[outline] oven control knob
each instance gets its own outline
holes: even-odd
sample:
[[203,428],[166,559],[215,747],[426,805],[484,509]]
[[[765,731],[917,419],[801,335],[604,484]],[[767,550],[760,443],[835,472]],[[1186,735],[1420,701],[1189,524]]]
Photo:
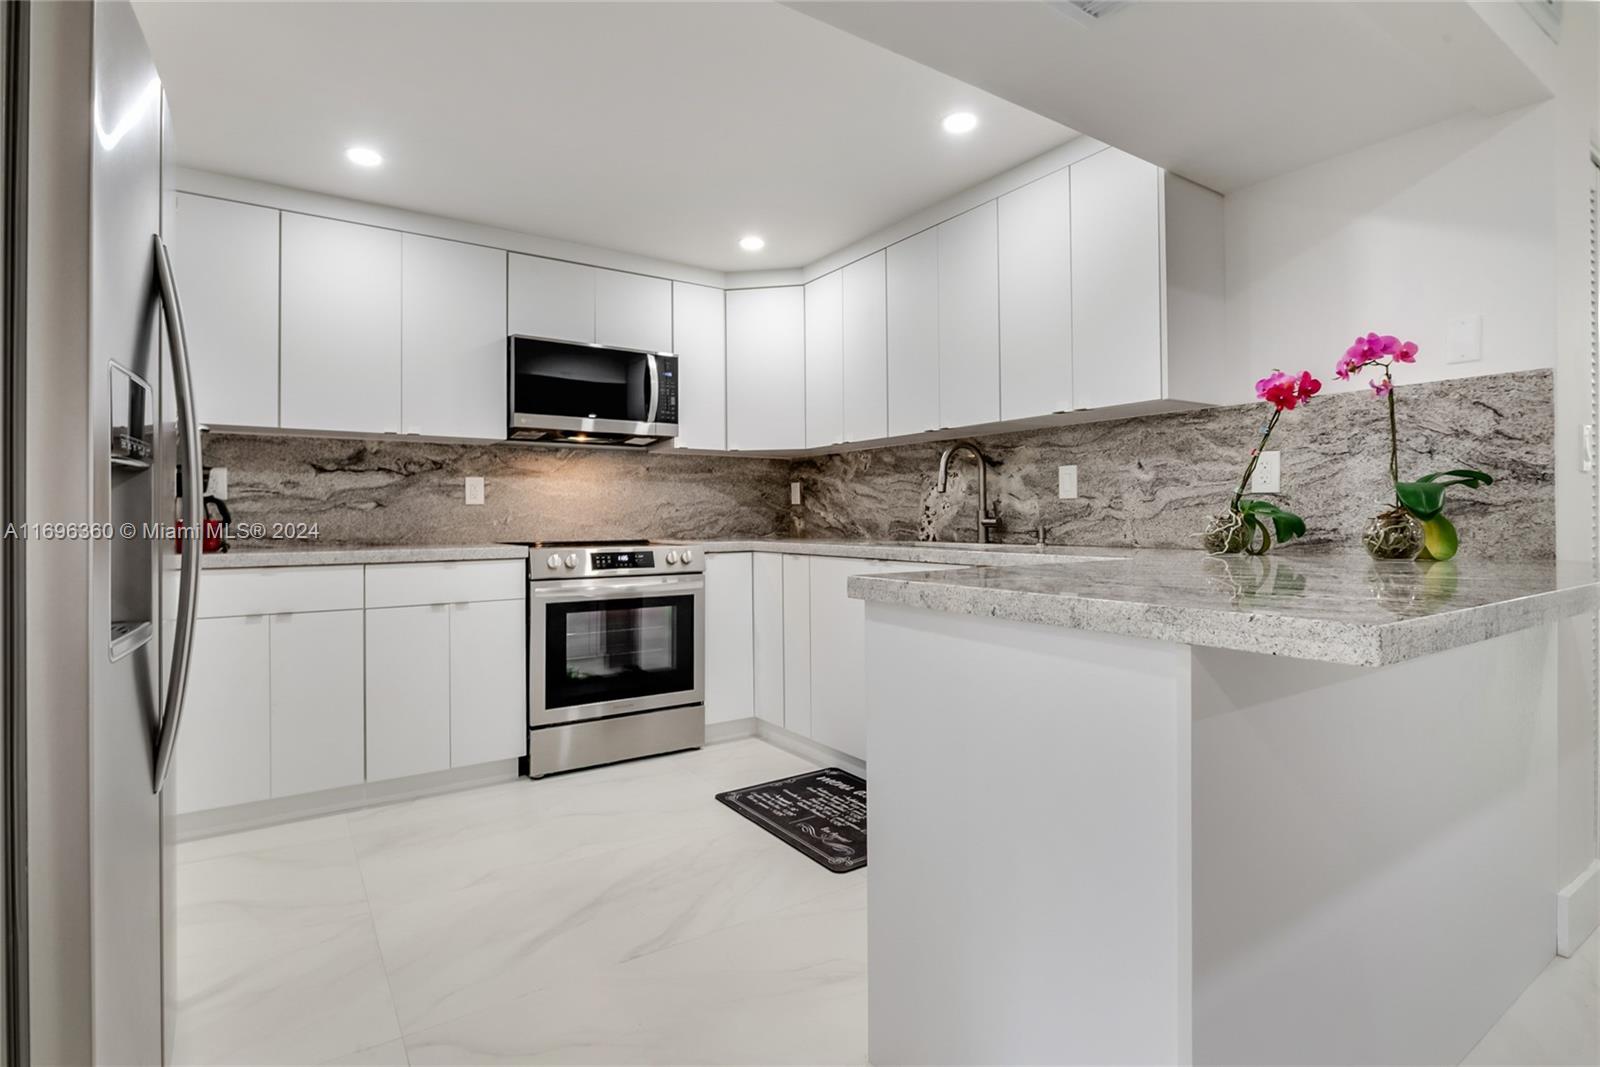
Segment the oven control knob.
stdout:
[[576,568],[579,560],[575,554],[568,554],[564,560],[566,568]]
[[666,554],[666,563],[670,565],[678,563],[678,553],[674,550],[669,550]]
[[687,549],[682,551],[680,558],[682,563],[689,564],[692,560],[692,552]]
[[559,567],[561,561],[559,555],[553,554],[547,558],[547,567],[553,570]]

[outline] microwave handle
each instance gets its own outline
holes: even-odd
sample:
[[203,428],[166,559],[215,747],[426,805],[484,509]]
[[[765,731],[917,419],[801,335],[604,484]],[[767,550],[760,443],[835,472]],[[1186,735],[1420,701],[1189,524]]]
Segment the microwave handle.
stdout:
[[646,360],[650,391],[650,398],[644,422],[652,425],[656,420],[661,392],[660,369],[659,363],[654,353],[646,353]]

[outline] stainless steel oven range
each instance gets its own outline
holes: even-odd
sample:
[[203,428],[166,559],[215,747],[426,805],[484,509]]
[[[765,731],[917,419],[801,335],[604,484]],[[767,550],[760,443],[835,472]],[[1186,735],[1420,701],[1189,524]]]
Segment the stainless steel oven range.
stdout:
[[639,542],[592,542],[576,543],[530,542],[528,774],[534,776],[702,746],[704,739],[704,573],[699,551],[693,547]]

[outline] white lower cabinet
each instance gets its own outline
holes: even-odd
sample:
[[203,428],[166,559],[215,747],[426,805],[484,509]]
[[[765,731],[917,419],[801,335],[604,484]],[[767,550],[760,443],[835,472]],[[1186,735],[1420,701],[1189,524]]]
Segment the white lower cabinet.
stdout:
[[184,813],[264,800],[270,796],[270,712],[269,689],[270,638],[267,615],[200,619],[196,624],[186,699],[175,762],[176,810]]
[[783,555],[782,560],[784,702],[782,723],[787,730],[807,737],[811,736],[810,569],[811,559],[805,556]]
[[781,726],[785,720],[785,632],[783,558],[772,553],[756,553],[753,558],[752,618],[754,711],[757,718]]
[[356,784],[364,780],[363,651],[363,613],[359,610],[281,614],[270,618],[270,768],[271,796],[279,797]]
[[447,604],[375,609],[366,611],[366,770],[368,780],[381,780],[442,770],[450,767],[450,622]]
[[811,738],[820,744],[866,760],[866,719],[864,633],[864,603],[849,599],[846,593],[848,576],[873,569],[869,561],[823,557],[811,559],[810,584]]
[[450,766],[460,767],[522,756],[526,750],[526,701],[528,689],[525,602],[518,600],[455,603],[450,606]]
[[707,724],[750,718],[754,713],[754,646],[752,630],[753,566],[752,553],[712,553],[705,557],[705,703]]

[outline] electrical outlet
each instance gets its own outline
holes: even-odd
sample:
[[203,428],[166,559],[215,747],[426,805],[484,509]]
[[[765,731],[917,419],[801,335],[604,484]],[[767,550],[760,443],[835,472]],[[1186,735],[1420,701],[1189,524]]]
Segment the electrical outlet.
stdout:
[[1275,450],[1261,453],[1250,482],[1249,492],[1267,494],[1280,492],[1281,470],[1280,453]]
[[483,477],[465,477],[465,505],[483,505],[485,501],[485,481]]
[[210,469],[209,478],[205,491],[206,495],[212,496],[221,501],[226,501],[228,497],[228,469],[224,467],[215,467]]
[[1060,499],[1076,499],[1078,495],[1078,488],[1077,469],[1076,465],[1064,465],[1058,467],[1058,493]]
[[1451,321],[1448,338],[1446,362],[1452,364],[1481,361],[1482,355],[1482,315],[1459,316]]
[[802,501],[802,483],[793,480],[790,484],[790,504],[793,506],[799,506]]

